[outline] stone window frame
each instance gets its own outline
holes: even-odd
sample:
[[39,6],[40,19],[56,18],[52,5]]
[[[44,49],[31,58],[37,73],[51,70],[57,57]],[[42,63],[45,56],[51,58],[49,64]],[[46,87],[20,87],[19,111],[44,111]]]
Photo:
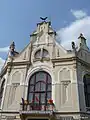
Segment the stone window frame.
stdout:
[[[27,100],[33,103],[33,106],[36,102],[37,104],[38,102],[39,106],[44,105],[46,106],[48,103],[48,94],[50,94],[50,98],[49,99],[53,98],[52,97],[52,80],[50,74],[44,71],[40,71],[36,72],[30,77],[28,87],[28,93]],[[44,82],[43,80],[38,80],[37,82],[37,78],[38,72],[40,74],[44,73],[45,77],[45,78]],[[41,95],[44,94],[45,94],[45,100],[43,103],[41,100]],[[41,90],[41,83],[42,84],[43,84],[45,88],[45,90]],[[32,100],[33,101],[30,101],[29,96],[31,93],[33,97]],[[35,90],[35,89],[37,85],[38,83],[40,86],[40,88],[37,90]],[[34,82],[32,85],[31,81],[32,83],[31,79],[34,77],[34,81],[33,82]],[[39,94],[38,99],[37,101],[36,98],[37,96],[34,95]],[[51,86],[50,90],[48,90],[48,86]],[[33,86],[33,90],[31,90],[30,86],[31,88]]]
[[[39,48],[36,52],[35,50],[34,57],[34,61],[41,60],[49,60],[50,58],[50,56],[48,50],[47,50],[44,48]],[[47,53],[46,57],[45,54],[44,56],[45,52],[47,52]],[[39,54],[38,58],[37,56],[36,58],[37,55],[35,54]]]

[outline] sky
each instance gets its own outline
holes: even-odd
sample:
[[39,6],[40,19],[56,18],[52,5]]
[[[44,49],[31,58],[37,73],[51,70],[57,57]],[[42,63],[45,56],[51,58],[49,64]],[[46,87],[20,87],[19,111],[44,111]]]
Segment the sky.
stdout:
[[71,43],[71,41],[75,41],[77,45],[78,40],[79,39],[77,39],[80,33],[83,33],[87,41],[88,46],[90,47],[90,40],[89,42],[90,36],[90,0],[0,0],[0,68],[1,68],[6,59],[9,47],[9,46],[13,40],[15,42],[16,48],[17,51],[21,51],[30,41],[30,35],[35,29],[38,22],[41,22],[40,17],[48,17],[48,21],[51,21],[53,29],[57,32],[60,39],[60,44],[65,47],[65,48],[70,49]]

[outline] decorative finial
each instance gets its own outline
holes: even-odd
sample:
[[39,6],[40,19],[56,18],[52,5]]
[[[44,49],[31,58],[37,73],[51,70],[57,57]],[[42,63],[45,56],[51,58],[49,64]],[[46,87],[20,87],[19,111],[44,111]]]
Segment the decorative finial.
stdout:
[[14,56],[15,45],[14,41],[13,41],[10,46],[10,49],[9,56]]
[[72,49],[75,50],[75,44],[72,40]]
[[80,33],[80,37],[79,35],[78,39],[82,38],[86,40],[82,33]]
[[45,18],[41,17],[40,18],[41,20],[46,21],[46,19],[49,17],[43,17]]
[[15,45],[14,41],[13,41],[10,46],[10,49],[14,50],[15,49]]
[[84,34],[80,33],[80,37],[83,37],[83,35]]

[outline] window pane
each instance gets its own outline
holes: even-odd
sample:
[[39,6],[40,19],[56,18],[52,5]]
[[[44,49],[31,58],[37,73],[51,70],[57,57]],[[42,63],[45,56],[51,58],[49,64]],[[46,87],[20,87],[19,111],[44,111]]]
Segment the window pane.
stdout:
[[48,84],[47,91],[51,91],[52,87],[51,89],[51,84]]
[[46,81],[46,73],[42,72],[40,72],[36,74],[36,82],[41,81]]
[[43,57],[45,58],[49,57],[48,51],[44,49],[43,50]]
[[30,92],[34,92],[34,86],[30,86],[29,90],[30,89],[29,93]]
[[46,89],[46,84],[42,82],[41,83],[41,91],[45,91]]
[[87,93],[87,89],[88,88],[84,87],[84,92]]
[[36,82],[40,81],[40,73],[39,71],[36,75]]
[[39,101],[39,93],[35,93],[34,103],[35,101],[35,103],[39,103],[40,99]]
[[48,77],[48,81],[46,82],[51,83],[51,78],[49,74]]
[[85,75],[83,79],[84,79],[84,83],[86,84],[90,84],[90,75]]
[[87,92],[90,93],[90,85],[87,85]]
[[88,104],[88,107],[90,107],[90,95],[88,95],[88,102],[87,100]]
[[35,82],[35,76],[36,75],[32,76],[30,80],[30,84],[34,84]]
[[45,93],[42,93],[41,96],[41,100],[40,101],[41,103],[45,103]]
[[29,101],[32,102],[33,100],[33,93],[29,93]]
[[40,91],[40,82],[36,83],[35,87],[35,91]]
[[86,79],[86,84],[90,84],[90,80]]
[[50,99],[51,99],[51,92],[48,92],[47,95],[47,100]]
[[86,75],[85,78],[88,80],[90,80],[90,75]]
[[38,50],[35,54],[35,58],[40,58],[40,56],[41,50]]

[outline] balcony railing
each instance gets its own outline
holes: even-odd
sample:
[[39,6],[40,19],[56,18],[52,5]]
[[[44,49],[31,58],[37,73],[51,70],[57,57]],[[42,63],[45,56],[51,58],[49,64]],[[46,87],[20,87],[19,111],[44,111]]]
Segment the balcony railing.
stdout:
[[48,105],[43,104],[39,105],[38,103],[30,103],[24,104],[26,103],[22,104],[21,102],[20,107],[20,111],[54,111],[55,107],[54,108],[54,104],[46,104]]

